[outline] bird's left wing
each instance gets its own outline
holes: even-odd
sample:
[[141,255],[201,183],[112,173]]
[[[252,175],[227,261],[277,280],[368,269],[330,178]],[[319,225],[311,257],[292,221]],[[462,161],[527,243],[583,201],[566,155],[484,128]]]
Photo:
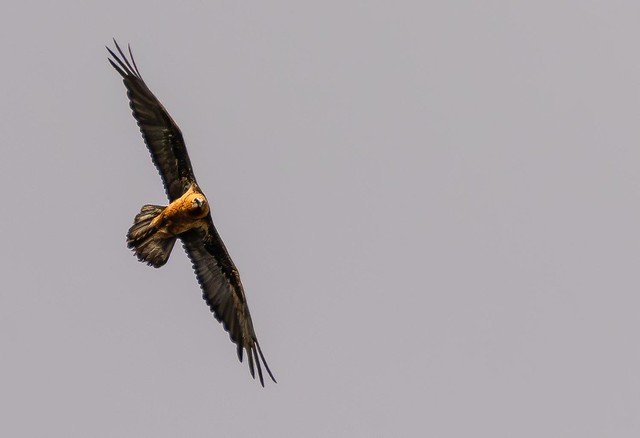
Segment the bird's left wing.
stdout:
[[162,178],[167,195],[171,201],[180,197],[195,180],[192,168],[181,131],[167,111],[146,85],[139,72],[129,46],[129,60],[114,39],[117,54],[107,47],[108,51],[113,58],[108,60],[123,78],[132,111],[152,157],[154,163]]
[[209,306],[215,317],[229,334],[231,339],[237,346],[238,359],[243,362],[243,351],[246,350],[250,372],[255,379],[254,363],[257,368],[260,381],[263,387],[264,383],[262,368],[262,364],[272,380],[276,381],[265,360],[255,333],[239,274],[214,226],[210,214],[207,219],[207,230],[193,229],[180,235],[185,249],[192,263],[199,283],[203,291],[203,297]]

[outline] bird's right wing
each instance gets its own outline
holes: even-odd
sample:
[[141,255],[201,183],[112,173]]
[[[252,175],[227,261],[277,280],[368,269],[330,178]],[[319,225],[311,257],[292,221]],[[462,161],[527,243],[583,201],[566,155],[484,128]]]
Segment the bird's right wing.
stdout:
[[156,167],[161,175],[167,195],[171,201],[180,197],[195,180],[191,164],[180,129],[160,102],[149,89],[142,78],[136,65],[129,46],[129,60],[114,39],[115,46],[120,56],[115,53],[108,47],[106,47],[113,59],[108,59],[111,64],[123,78],[133,113]]

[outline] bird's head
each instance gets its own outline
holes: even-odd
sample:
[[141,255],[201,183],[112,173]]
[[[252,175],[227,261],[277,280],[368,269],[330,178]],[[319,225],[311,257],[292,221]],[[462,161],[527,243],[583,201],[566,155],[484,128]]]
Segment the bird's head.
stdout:
[[201,208],[205,205],[206,201],[204,197],[195,197],[192,201],[192,207],[195,208]]
[[187,214],[194,219],[199,219],[205,217],[210,211],[208,202],[204,194],[193,184],[189,189],[182,197],[181,203]]
[[209,212],[209,207],[208,202],[204,195],[199,193],[190,196],[189,204],[189,208],[188,212],[191,217],[198,218],[202,218],[206,216]]

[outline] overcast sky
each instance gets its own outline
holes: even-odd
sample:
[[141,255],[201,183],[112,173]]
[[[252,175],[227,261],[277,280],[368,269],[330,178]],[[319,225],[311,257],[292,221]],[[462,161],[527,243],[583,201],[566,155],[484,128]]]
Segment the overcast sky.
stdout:
[[[3,188],[0,306],[0,435],[8,437],[506,437],[637,437],[640,433],[640,30],[638,1],[406,1],[262,1],[92,2],[62,1],[5,3],[0,20],[0,46],[4,60],[0,76],[0,183]],[[132,46],[140,72],[183,130],[197,179],[213,205],[213,218],[242,276],[258,337],[278,383],[261,386],[237,360],[234,346],[206,306],[184,251],[177,245],[166,267],[156,270],[138,262],[125,245],[125,234],[143,203],[166,203],[163,187],[131,115],[122,82],[106,60],[112,36]]]

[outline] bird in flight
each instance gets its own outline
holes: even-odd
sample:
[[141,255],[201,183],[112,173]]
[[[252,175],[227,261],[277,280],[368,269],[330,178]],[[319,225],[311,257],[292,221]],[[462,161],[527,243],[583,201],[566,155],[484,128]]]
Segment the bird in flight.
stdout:
[[271,379],[276,381],[266,362],[256,336],[239,273],[232,260],[212,221],[210,205],[195,178],[181,131],[163,106],[146,85],[138,69],[129,46],[129,59],[114,39],[116,53],[107,46],[111,58],[107,60],[123,78],[132,111],[154,163],[160,174],[169,200],[169,206],[144,205],[136,216],[127,236],[127,244],[133,251],[140,261],[157,268],[163,266],[167,261],[178,237],[191,261],[205,300],[216,318],[223,326],[236,346],[239,360],[243,362],[243,352],[246,351],[250,373],[255,380],[255,367],[257,369],[260,382],[264,387],[263,366]]

